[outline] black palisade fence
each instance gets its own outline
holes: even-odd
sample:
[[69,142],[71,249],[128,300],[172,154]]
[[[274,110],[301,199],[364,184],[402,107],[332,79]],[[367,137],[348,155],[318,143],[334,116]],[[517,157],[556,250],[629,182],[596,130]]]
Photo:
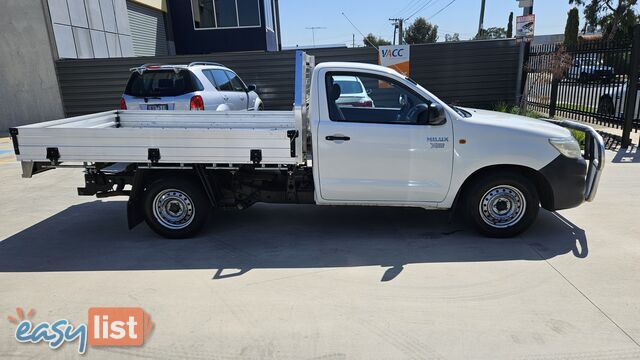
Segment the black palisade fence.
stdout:
[[623,130],[623,146],[629,146],[631,132],[640,130],[640,110],[638,92],[638,71],[640,55],[640,28],[636,26],[632,43],[621,43],[601,41],[591,41],[568,47],[561,44],[546,44],[531,46],[528,55],[525,68],[527,79],[524,89],[523,106],[531,110],[546,114],[552,118],[557,116]]

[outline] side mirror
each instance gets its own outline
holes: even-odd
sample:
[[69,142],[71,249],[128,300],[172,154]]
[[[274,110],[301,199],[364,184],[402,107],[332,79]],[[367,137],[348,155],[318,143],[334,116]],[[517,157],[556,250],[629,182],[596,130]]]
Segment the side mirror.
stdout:
[[440,104],[433,103],[421,108],[417,118],[417,123],[423,125],[439,126],[446,123],[446,117],[444,109]]
[[254,84],[250,84],[248,85],[247,86],[247,92],[255,91],[257,90],[257,86]]
[[367,95],[371,95],[373,91],[372,89],[367,89],[366,91]]

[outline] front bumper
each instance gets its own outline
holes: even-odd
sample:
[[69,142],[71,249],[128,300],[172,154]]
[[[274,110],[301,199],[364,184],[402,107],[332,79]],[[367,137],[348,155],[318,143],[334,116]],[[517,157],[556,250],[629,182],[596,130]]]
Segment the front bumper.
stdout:
[[594,200],[597,192],[601,176],[605,163],[605,148],[603,138],[592,127],[568,120],[558,121],[547,120],[557,125],[585,133],[585,147],[582,159],[570,159],[561,155],[540,171],[549,182],[553,190],[554,198],[553,210],[559,210],[574,207],[585,201],[590,202]]

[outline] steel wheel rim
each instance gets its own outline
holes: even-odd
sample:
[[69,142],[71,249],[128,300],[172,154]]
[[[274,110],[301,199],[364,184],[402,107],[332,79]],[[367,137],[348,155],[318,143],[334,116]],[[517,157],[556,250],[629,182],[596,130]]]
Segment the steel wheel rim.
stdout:
[[153,212],[156,219],[162,226],[174,230],[184,229],[192,223],[195,216],[195,208],[191,199],[187,194],[182,191],[174,189],[166,189],[155,196],[153,203]]
[[510,227],[516,224],[523,218],[526,211],[526,200],[522,192],[513,186],[505,185],[500,185],[488,190],[482,197],[479,206],[479,212],[482,219],[486,224],[492,227],[501,229]]

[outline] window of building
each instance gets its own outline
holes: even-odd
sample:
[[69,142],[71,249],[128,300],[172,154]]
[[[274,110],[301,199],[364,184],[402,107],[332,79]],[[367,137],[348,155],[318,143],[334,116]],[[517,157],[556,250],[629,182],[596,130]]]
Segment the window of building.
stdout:
[[255,27],[260,26],[259,0],[191,0],[194,24],[195,29],[231,28],[242,27]]

